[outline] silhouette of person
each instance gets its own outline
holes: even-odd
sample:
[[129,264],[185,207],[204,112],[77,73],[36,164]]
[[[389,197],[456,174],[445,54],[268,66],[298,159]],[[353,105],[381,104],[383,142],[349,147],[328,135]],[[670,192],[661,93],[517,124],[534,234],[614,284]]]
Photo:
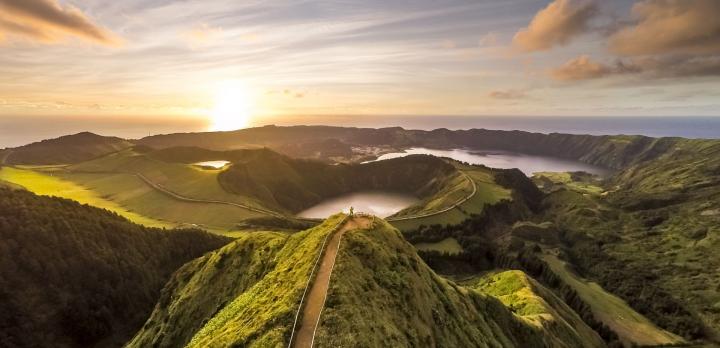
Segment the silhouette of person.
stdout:
[[349,210],[349,215],[352,216],[354,215],[354,210],[352,206],[351,206]]

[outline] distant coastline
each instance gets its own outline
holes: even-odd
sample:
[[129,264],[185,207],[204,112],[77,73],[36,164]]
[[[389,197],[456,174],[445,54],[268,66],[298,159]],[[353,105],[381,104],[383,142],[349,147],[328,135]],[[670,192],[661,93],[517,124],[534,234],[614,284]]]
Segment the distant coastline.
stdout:
[[[706,116],[669,116],[657,117],[645,116],[623,117],[605,117],[587,116],[579,117],[557,116],[364,116],[306,116],[291,118],[282,122],[273,120],[258,120],[256,126],[273,123],[277,125],[321,125],[377,128],[398,126],[407,129],[431,130],[439,128],[456,129],[481,128],[503,130],[519,130],[544,133],[559,133],[605,135],[625,134],[632,135],[644,135],[653,137],[720,138],[720,117]],[[141,138],[148,135],[187,132],[201,132],[207,130],[207,123],[197,119],[181,120],[121,120],[117,118],[105,118],[101,117],[68,119],[59,117],[22,117],[0,116],[0,148],[19,146],[36,141],[84,131],[130,139]]]

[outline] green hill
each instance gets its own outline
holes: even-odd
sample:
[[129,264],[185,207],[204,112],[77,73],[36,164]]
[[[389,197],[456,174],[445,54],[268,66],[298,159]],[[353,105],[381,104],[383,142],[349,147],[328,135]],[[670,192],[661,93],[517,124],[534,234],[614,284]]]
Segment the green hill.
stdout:
[[[217,150],[228,150],[255,147],[267,147],[299,157],[316,157],[320,154],[323,159],[331,159],[338,156],[348,159],[370,155],[363,148],[401,149],[411,147],[490,149],[566,158],[615,169],[623,169],[635,164],[655,159],[664,154],[672,151],[677,145],[686,142],[702,143],[704,140],[690,140],[678,138],[657,138],[635,135],[587,135],[554,133],[548,134],[525,132],[481,129],[459,130],[438,129],[430,131],[418,130],[408,130],[398,127],[380,129],[320,126],[266,126],[229,132],[213,132],[158,135],[140,139],[136,143],[157,148],[181,146],[196,146]],[[336,145],[317,148],[317,144],[324,143]],[[328,155],[322,155],[323,151],[328,151]]]
[[95,158],[133,146],[129,141],[115,137],[107,137],[87,132],[83,132],[77,134],[64,136],[57,138],[42,141],[7,150],[7,154],[4,162],[8,164],[38,165],[65,164],[77,163]]
[[[293,159],[278,154],[274,154],[235,163],[219,175],[219,181],[226,190],[242,195],[252,197],[287,211],[298,212],[316,204],[324,199],[356,191],[379,190],[402,192],[411,194],[423,199],[431,198],[448,186],[461,186],[451,191],[470,189],[463,182],[459,172],[450,164],[433,156],[419,155],[363,164],[348,164],[330,165],[315,161]],[[441,195],[446,196],[453,192],[446,192]]]
[[[487,292],[457,285],[436,275],[419,258],[411,245],[403,240],[400,233],[382,220],[378,219],[370,230],[348,231],[343,238],[331,280],[330,288],[315,342],[317,347],[336,346],[396,347],[413,346],[579,347],[602,347],[603,343],[598,336],[550,294],[538,292],[538,297],[548,296],[544,313],[534,313],[543,318],[533,322],[525,318]],[[313,263],[323,239],[343,216],[334,216],[318,227],[289,236],[272,233],[250,233],[223,248],[187,264],[176,273],[166,287],[150,318],[128,345],[132,347],[174,347],[186,345],[192,347],[254,346],[263,347],[286,346],[297,307]]]
[[221,249],[189,263],[176,272],[163,291],[161,297],[152,314],[143,327],[129,343],[127,347],[176,347],[181,346],[202,347],[249,346],[253,344],[260,346],[275,346],[286,341],[289,336],[296,310],[317,255],[324,239],[344,217],[339,215],[330,218],[317,227],[291,235],[274,233],[248,233]]
[[548,295],[547,306],[535,314],[544,319],[532,322],[510,304],[505,305],[495,297],[503,295],[478,287],[464,287],[439,277],[427,267],[417,255],[413,247],[402,238],[399,232],[380,219],[376,219],[376,226],[371,230],[356,230],[345,234],[337,260],[325,308],[315,341],[318,347],[358,346],[371,347],[400,347],[423,346],[453,347],[600,347],[605,346],[599,336],[582,322],[579,317],[547,291],[533,295],[541,298]]
[[227,243],[228,239],[197,230],[163,230],[138,226],[111,212],[63,199],[38,196],[26,191],[0,188],[0,300],[0,345],[7,347],[37,347],[42,346],[65,347],[118,346],[138,330],[151,311],[171,273],[186,262]]

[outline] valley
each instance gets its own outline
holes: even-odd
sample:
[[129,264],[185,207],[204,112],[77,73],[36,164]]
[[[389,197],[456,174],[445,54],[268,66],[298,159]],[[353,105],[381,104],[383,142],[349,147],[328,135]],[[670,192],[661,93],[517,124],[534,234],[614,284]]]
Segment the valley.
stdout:
[[[137,140],[117,140],[83,133],[3,151],[6,162],[0,169],[0,185],[5,195],[18,190],[74,200],[148,227],[201,229],[230,238],[214,251],[178,266],[162,292],[142,328],[137,327],[127,346],[190,347],[241,345],[273,346],[294,341],[300,346],[372,346],[643,346],[704,344],[718,341],[720,288],[719,259],[708,251],[717,248],[720,141],[632,136],[589,136],[479,130],[462,131],[269,126],[230,132],[155,136]],[[345,220],[349,206],[374,218],[355,218],[338,231],[332,227]]]

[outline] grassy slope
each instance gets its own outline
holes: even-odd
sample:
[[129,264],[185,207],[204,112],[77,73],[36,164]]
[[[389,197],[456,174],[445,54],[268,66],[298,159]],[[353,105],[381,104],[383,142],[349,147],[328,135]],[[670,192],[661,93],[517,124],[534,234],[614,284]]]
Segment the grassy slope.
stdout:
[[565,262],[550,254],[545,254],[543,258],[554,272],[567,284],[573,288],[581,299],[590,306],[595,317],[616,332],[622,341],[643,345],[675,344],[685,342],[682,338],[659,328],[648,319],[631,308],[621,299],[609,293],[597,284],[581,278],[566,268]]
[[582,176],[567,172],[537,172],[532,177],[533,181],[540,187],[547,191],[553,190],[559,188],[566,187],[572,190],[584,193],[597,195],[602,193],[605,191],[601,186],[601,182],[591,177]]
[[265,216],[242,208],[228,205],[187,202],[176,199],[154,189],[135,176],[128,174],[95,174],[73,173],[71,174],[61,174],[64,178],[77,182],[112,201],[120,204],[144,215],[179,224],[193,224],[201,226],[216,233],[226,233],[235,228],[243,219]]
[[285,345],[289,336],[298,304],[317,254],[324,238],[344,216],[336,215],[317,227],[291,235],[263,233],[250,233],[222,249],[188,264],[177,272],[164,291],[164,295],[144,327],[128,346],[133,347],[144,347],[153,342],[160,347],[174,347],[186,344],[190,347],[224,347],[233,345],[271,347]]
[[430,213],[443,210],[470,195],[473,189],[472,185],[464,175],[459,173],[446,179],[442,186],[442,189],[422,201],[395,214],[392,216],[399,218]]
[[578,314],[574,311],[551,291],[521,271],[514,270],[512,271],[503,271],[491,272],[467,282],[469,286],[481,292],[497,297],[516,314],[529,323],[536,326],[560,333],[564,331],[577,331],[581,337],[592,339],[595,346],[604,345],[595,332],[584,323]]
[[106,199],[96,192],[70,181],[64,180],[56,176],[26,169],[20,169],[9,167],[2,167],[0,170],[0,179],[13,184],[21,186],[39,195],[54,196],[75,200],[81,203],[91,205],[118,213],[134,222],[148,226],[155,227],[173,227],[173,223],[166,222],[133,212],[112,200]]
[[256,205],[260,205],[248,197],[229,193],[220,186],[217,179],[218,170],[207,170],[191,165],[180,163],[166,162],[152,158],[151,155],[141,154],[129,149],[124,151],[97,159],[68,167],[69,171],[84,172],[109,172],[140,173],[153,182],[171,191],[181,195],[199,199],[215,200]]
[[549,330],[528,323],[515,315],[499,301],[480,292],[451,283],[433,273],[417,255],[413,247],[402,238],[399,231],[380,219],[376,219],[376,226],[371,230],[359,230],[347,232],[344,236],[335,266],[326,304],[315,341],[318,347],[358,346],[367,347],[408,347],[412,346],[467,347],[533,347],[548,346],[559,347],[602,346],[602,342],[594,332],[565,327]]
[[477,190],[474,196],[456,208],[443,213],[432,216],[417,219],[407,220],[393,221],[392,225],[401,230],[412,230],[417,228],[421,225],[429,226],[435,224],[445,225],[448,224],[458,224],[466,219],[472,214],[479,214],[483,209],[486,204],[493,204],[505,199],[510,199],[510,190],[506,189],[495,183],[492,171],[490,169],[480,166],[470,166],[454,163],[457,167],[470,177],[475,183]]
[[[156,307],[143,328],[127,346],[132,347],[178,347],[186,345],[213,315],[217,313],[237,295],[246,291],[259,282],[274,266],[273,260],[288,239],[285,234],[257,232],[244,234],[225,247],[213,253],[208,254],[187,264],[177,272],[166,286]],[[198,291],[202,292],[203,296],[198,296]]]
[[[589,254],[584,250],[577,255],[585,264],[584,274],[599,281],[612,282],[604,285],[631,303],[644,302],[642,306],[658,312],[654,319],[660,326],[666,320],[669,327],[678,326],[657,299],[649,298],[645,291],[638,292],[636,288],[647,286],[660,289],[675,301],[681,303],[711,329],[706,333],[712,338],[720,340],[720,276],[720,255],[712,251],[720,248],[720,214],[715,214],[720,198],[720,142],[712,140],[667,139],[655,141],[659,150],[646,152],[643,156],[653,159],[630,166],[609,180],[605,188],[609,193],[600,196],[575,194],[571,191],[554,193],[546,200],[553,205],[548,214],[561,228],[591,237],[602,242],[601,254],[593,259],[583,260]],[[622,277],[614,276],[615,263],[621,264],[632,273],[642,272],[645,280],[631,286]],[[696,323],[688,322],[684,329],[700,328]],[[569,184],[568,189],[584,192]],[[615,286],[626,293],[617,292]],[[661,144],[671,142],[670,146]]]

